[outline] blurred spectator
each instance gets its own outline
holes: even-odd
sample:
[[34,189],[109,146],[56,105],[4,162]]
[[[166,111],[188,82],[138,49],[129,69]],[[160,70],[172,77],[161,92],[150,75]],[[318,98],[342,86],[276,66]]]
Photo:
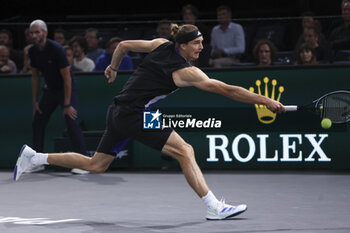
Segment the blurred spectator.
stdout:
[[321,46],[321,44],[319,41],[320,30],[318,26],[316,26],[315,22],[305,27],[304,30],[303,35],[305,43],[311,48],[312,48],[316,55],[318,61],[327,62],[328,62],[330,57],[329,52],[328,46],[326,45]]
[[343,24],[335,28],[331,33],[329,37],[329,41],[332,49],[337,50],[346,49],[350,49],[350,0],[343,0],[341,4],[342,14],[343,20]]
[[26,46],[32,44],[33,42],[29,29],[30,28],[26,28],[24,32],[25,40],[25,42]]
[[325,36],[322,32],[322,27],[320,21],[313,18],[313,15],[315,15],[311,12],[304,12],[302,20],[302,32],[301,32],[295,47],[297,50],[305,41],[304,34],[305,28],[315,28],[315,30],[318,35],[318,42],[320,46],[325,48],[329,48],[329,44]]
[[306,43],[305,43],[298,47],[297,53],[296,64],[317,64],[317,58],[315,52],[315,50]]
[[193,6],[195,5],[188,4],[188,5],[183,6],[181,13],[182,13],[182,17],[184,24],[191,24],[197,26],[199,30],[202,34],[204,39],[203,43],[208,44],[210,44],[210,28],[206,25],[203,23],[197,21],[199,17],[200,13],[197,7]]
[[66,52],[66,56],[69,64],[71,68],[73,66],[74,62],[73,50],[71,46],[67,45],[65,45],[64,48]]
[[212,48],[210,64],[215,67],[220,68],[218,67],[230,66],[234,63],[239,63],[239,56],[245,52],[245,37],[243,29],[241,25],[232,22],[232,16],[231,9],[227,6],[219,6],[217,9],[217,17],[219,24],[212,29],[211,36],[211,46]]
[[34,45],[30,44],[26,46],[23,50],[23,56],[24,58],[23,63],[23,67],[21,73],[26,74],[31,74],[31,68],[29,54],[28,52],[30,47]]
[[[114,51],[118,45],[122,40],[121,38],[117,37],[113,37],[108,41],[106,51],[101,55],[97,58],[96,63],[94,70],[95,71],[104,71],[108,65],[110,65],[112,57]],[[119,71],[122,70],[133,70],[133,64],[131,59],[129,55],[125,55],[118,69]]]
[[161,19],[157,25],[156,33],[157,31],[157,34],[152,38],[164,38],[170,40],[171,40],[171,21],[170,21],[166,19]]
[[259,66],[268,66],[273,65],[273,62],[276,55],[277,50],[274,44],[269,40],[262,40],[258,41],[253,50],[253,55],[256,60],[256,64]]
[[21,57],[19,52],[13,48],[13,41],[12,34],[9,30],[5,29],[0,29],[0,45],[4,45],[8,47],[10,52],[10,56],[8,57],[17,65],[15,66],[21,67],[22,61]]
[[97,58],[104,53],[105,50],[99,47],[98,29],[94,28],[88,28],[85,32],[85,37],[87,44],[87,49],[86,56],[95,62],[96,62]]
[[9,58],[10,52],[8,48],[9,47],[3,46],[5,45],[0,45],[0,73],[2,74],[6,73],[7,74],[13,74],[17,73],[17,68],[15,63],[10,59]]
[[84,37],[80,36],[75,36],[70,40],[69,44],[72,48],[73,50],[74,60],[72,68],[73,71],[84,72],[89,72],[93,71],[94,67],[95,66],[94,61],[87,57],[86,57],[85,53],[87,50],[87,43]]
[[57,28],[54,32],[53,36],[54,40],[55,41],[61,45],[64,46],[67,44],[66,33],[66,31],[65,30],[61,28]]

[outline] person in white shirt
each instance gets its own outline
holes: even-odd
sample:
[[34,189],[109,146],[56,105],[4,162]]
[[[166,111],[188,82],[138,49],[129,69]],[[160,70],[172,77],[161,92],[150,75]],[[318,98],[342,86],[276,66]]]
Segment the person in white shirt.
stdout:
[[235,23],[231,22],[232,20],[232,16],[231,9],[227,6],[222,5],[217,8],[217,17],[219,24],[215,26],[212,30],[211,35],[211,49],[212,47],[211,55],[210,64],[214,67],[218,68],[226,66],[230,66],[235,63],[239,62],[239,55],[245,53],[245,36],[243,28],[240,24]]
[[72,48],[73,50],[74,60],[72,68],[73,71],[84,72],[92,72],[95,66],[94,61],[87,57],[86,56],[87,47],[87,43],[85,38],[81,36],[75,36],[70,40],[69,44]]

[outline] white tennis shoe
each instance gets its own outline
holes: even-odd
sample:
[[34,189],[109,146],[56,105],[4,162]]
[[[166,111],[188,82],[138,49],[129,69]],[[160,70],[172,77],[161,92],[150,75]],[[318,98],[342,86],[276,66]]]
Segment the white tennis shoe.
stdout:
[[33,149],[26,145],[23,145],[23,146],[19,154],[19,155],[14,171],[14,180],[17,181],[23,173],[29,171],[35,167],[31,160],[32,158],[36,153]]
[[246,206],[248,205],[243,204],[236,206],[234,206],[226,204],[224,200],[221,200],[216,209],[215,209],[208,207],[206,218],[208,220],[222,220],[230,218],[238,215],[246,211],[248,207]]

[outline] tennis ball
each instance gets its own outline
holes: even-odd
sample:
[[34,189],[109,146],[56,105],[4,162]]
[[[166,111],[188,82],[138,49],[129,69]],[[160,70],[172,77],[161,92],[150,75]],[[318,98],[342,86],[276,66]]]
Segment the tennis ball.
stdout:
[[328,118],[323,118],[321,122],[321,124],[322,128],[327,129],[329,129],[332,125],[332,121]]

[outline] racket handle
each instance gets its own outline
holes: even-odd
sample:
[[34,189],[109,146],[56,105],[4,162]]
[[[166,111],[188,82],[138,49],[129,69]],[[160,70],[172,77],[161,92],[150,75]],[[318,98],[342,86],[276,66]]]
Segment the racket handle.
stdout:
[[286,111],[297,111],[298,110],[298,106],[296,105],[288,105],[286,106],[285,107]]

